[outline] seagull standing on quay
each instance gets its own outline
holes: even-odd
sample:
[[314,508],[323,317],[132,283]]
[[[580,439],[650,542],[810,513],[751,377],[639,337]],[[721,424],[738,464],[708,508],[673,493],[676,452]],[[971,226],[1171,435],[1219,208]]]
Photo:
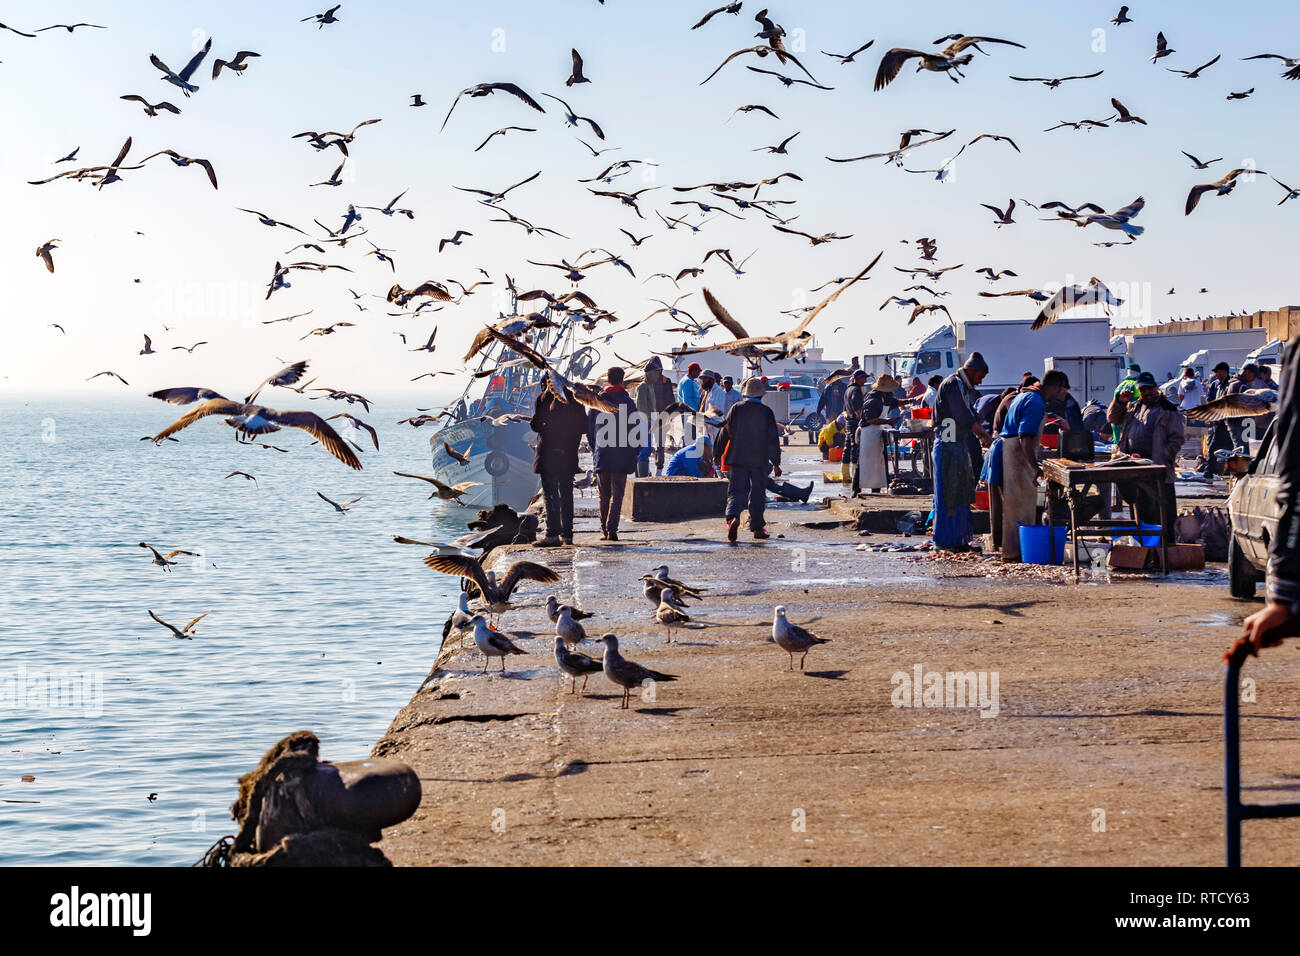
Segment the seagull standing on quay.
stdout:
[[629,693],[632,688],[642,686],[645,681],[664,682],[677,680],[676,676],[655,671],[623,658],[619,651],[617,638],[613,633],[603,635],[598,641],[604,643],[606,648],[602,660],[602,668],[605,675],[610,681],[623,688],[623,696],[620,709],[629,709]]
[[561,671],[571,677],[571,694],[576,693],[576,676],[584,676],[584,684],[582,690],[585,694],[587,682],[591,674],[600,672],[604,669],[602,661],[568,649],[563,638],[559,636],[555,637],[554,652],[556,662]]
[[487,672],[488,663],[492,657],[499,657],[501,661],[501,673],[505,673],[505,657],[511,655],[524,655],[528,653],[515,645],[507,635],[490,627],[486,619],[481,615],[476,615],[473,620],[473,634],[475,643],[485,656],[483,673]]
[[790,670],[793,670],[793,653],[801,653],[800,669],[803,670],[806,654],[811,647],[823,643],[829,643],[829,639],[822,639],[806,629],[789,621],[784,606],[776,606],[774,610],[773,637],[777,644],[790,655]]

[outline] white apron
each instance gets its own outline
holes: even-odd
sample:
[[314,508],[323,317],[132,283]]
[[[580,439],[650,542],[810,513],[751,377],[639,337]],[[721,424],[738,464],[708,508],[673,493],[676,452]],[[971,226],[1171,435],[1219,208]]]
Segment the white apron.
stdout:
[[861,426],[858,432],[859,476],[859,487],[863,489],[886,488],[888,484],[888,477],[884,454],[884,434],[881,426]]
[[[1003,562],[1017,562],[1021,560],[1018,524],[1033,524],[1035,519],[1037,499],[1036,478],[1037,464],[1028,460],[1022,448],[1019,437],[1005,437],[1002,442],[1002,556]],[[1041,425],[1034,446],[1041,444]]]

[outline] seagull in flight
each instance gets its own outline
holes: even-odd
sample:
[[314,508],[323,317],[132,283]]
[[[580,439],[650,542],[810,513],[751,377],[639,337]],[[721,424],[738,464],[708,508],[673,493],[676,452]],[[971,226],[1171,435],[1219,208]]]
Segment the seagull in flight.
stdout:
[[321,29],[325,25],[338,22],[339,18],[335,15],[342,5],[338,4],[322,13],[314,14],[304,18],[299,22],[305,22],[315,20],[318,24],[318,29]]
[[454,100],[439,130],[444,129],[455,107],[463,96],[482,97],[490,95],[499,90],[509,93],[540,113],[545,113],[544,109],[537,101],[518,85],[506,82],[478,83],[459,92]]
[[210,37],[203,48],[196,53],[179,73],[174,72],[155,54],[150,54],[150,62],[164,74],[162,79],[178,87],[187,98],[191,93],[199,88],[188,81],[212,47],[212,41]]
[[924,70],[946,74],[956,84],[963,75],[960,68],[972,62],[973,54],[962,52],[970,48],[985,52],[977,45],[981,43],[997,43],[1025,49],[1024,45],[1017,42],[990,37],[970,36],[959,36],[948,46],[938,53],[933,53],[906,48],[893,48],[886,52],[879,63],[873,90],[880,91],[897,77],[906,61],[913,58],[919,58],[917,72]]
[[1222,161],[1222,157],[1203,162],[1193,155],[1185,151],[1181,152],[1193,163],[1193,167],[1198,170],[1203,170],[1208,168],[1211,164]]
[[211,612],[205,612],[187,623],[184,627],[179,629],[156,616],[151,610],[148,610],[148,614],[154,621],[170,630],[177,639],[193,639],[194,629],[195,625]]

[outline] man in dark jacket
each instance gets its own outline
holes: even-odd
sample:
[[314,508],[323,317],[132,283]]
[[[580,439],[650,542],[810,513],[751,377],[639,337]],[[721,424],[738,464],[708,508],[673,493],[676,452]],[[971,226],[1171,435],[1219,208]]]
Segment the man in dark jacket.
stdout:
[[844,414],[846,419],[845,446],[842,461],[842,477],[847,480],[851,474],[853,496],[860,492],[858,437],[858,430],[861,425],[864,407],[873,389],[866,384],[867,374],[864,370],[859,369],[854,372],[852,382],[845,394]]
[[728,412],[716,444],[722,451],[722,461],[728,467],[729,488],[725,513],[728,540],[734,543],[737,539],[741,512],[748,504],[749,524],[755,539],[770,538],[765,529],[764,515],[766,500],[765,488],[769,470],[778,478],[781,474],[780,462],[781,454],[780,435],[774,413],[762,401],[766,389],[761,379],[752,377],[744,383],[742,391],[743,399]]
[[[662,475],[665,463],[664,441],[667,424],[663,415],[664,410],[675,401],[674,388],[663,373],[661,359],[655,355],[648,362],[644,371],[644,379],[636,393],[636,405],[649,426],[657,473]],[[638,477],[647,477],[649,473],[649,460],[638,461],[637,471]]]
[[816,412],[824,422],[833,421],[844,411],[845,394],[852,373],[848,370],[841,369],[831,374],[823,388]]
[[1281,639],[1300,630],[1300,392],[1297,388],[1297,375],[1300,371],[1300,335],[1288,342],[1284,353],[1273,440],[1278,446],[1278,481],[1277,496],[1281,511],[1276,530],[1270,545],[1266,608],[1245,619],[1242,640],[1253,654],[1264,647],[1280,643]]
[[990,369],[979,351],[972,352],[957,372],[945,378],[938,390],[933,421],[935,432],[932,455],[934,525],[933,541],[936,548],[947,551],[969,551],[972,534],[971,508],[979,473],[974,462],[980,458],[980,446],[990,444],[990,437],[975,415],[976,390]]
[[[1211,432],[1206,463],[1201,471],[1206,480],[1220,473],[1223,467],[1215,455],[1215,451],[1230,449],[1233,445],[1227,422],[1216,422]],[[1207,403],[1227,395],[1230,384],[1230,366],[1225,362],[1220,362],[1212,369],[1213,375],[1206,384],[1203,401]]]
[[635,471],[640,450],[646,447],[649,439],[646,421],[623,386],[624,370],[618,366],[609,368],[607,375],[608,385],[601,394],[601,398],[618,407],[614,414],[591,409],[588,414],[587,431],[589,444],[592,449],[599,495],[601,528],[601,540],[618,541],[617,532],[628,475]]
[[1177,516],[1175,488],[1175,470],[1178,454],[1185,437],[1183,416],[1180,410],[1161,394],[1154,376],[1147,371],[1138,375],[1136,402],[1132,390],[1121,391],[1112,401],[1107,411],[1107,421],[1121,430],[1117,451],[1148,459],[1166,469],[1158,498],[1153,498],[1140,486],[1130,482],[1118,482],[1117,487],[1122,499],[1136,504],[1140,521],[1156,525],[1164,518],[1162,533],[1169,543],[1174,543],[1174,520]]
[[574,475],[579,471],[578,447],[587,429],[587,416],[583,407],[570,395],[567,402],[559,402],[548,388],[544,388],[536,400],[530,428],[539,435],[535,451],[534,470],[540,477],[545,509],[546,525],[545,537],[534,543],[534,547],[558,547],[561,543],[572,546]]

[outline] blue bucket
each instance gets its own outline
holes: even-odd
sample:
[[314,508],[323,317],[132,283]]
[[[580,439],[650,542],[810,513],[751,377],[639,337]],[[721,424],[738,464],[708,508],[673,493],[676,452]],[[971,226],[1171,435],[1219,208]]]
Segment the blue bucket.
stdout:
[[1021,559],[1024,563],[1044,565],[1051,564],[1059,565],[1064,563],[1065,544],[1068,528],[1064,525],[1056,525],[1052,528],[1053,534],[1052,546],[1049,553],[1049,528],[1045,525],[1036,525],[1018,524]]
[[[1153,535],[1142,535],[1139,539],[1141,547],[1159,547],[1161,543],[1161,535],[1162,527],[1158,524],[1150,524],[1140,521],[1140,530],[1157,532]],[[1116,526],[1111,529],[1111,537],[1112,543],[1118,538],[1126,536],[1138,537],[1138,528],[1131,525],[1126,526]]]

